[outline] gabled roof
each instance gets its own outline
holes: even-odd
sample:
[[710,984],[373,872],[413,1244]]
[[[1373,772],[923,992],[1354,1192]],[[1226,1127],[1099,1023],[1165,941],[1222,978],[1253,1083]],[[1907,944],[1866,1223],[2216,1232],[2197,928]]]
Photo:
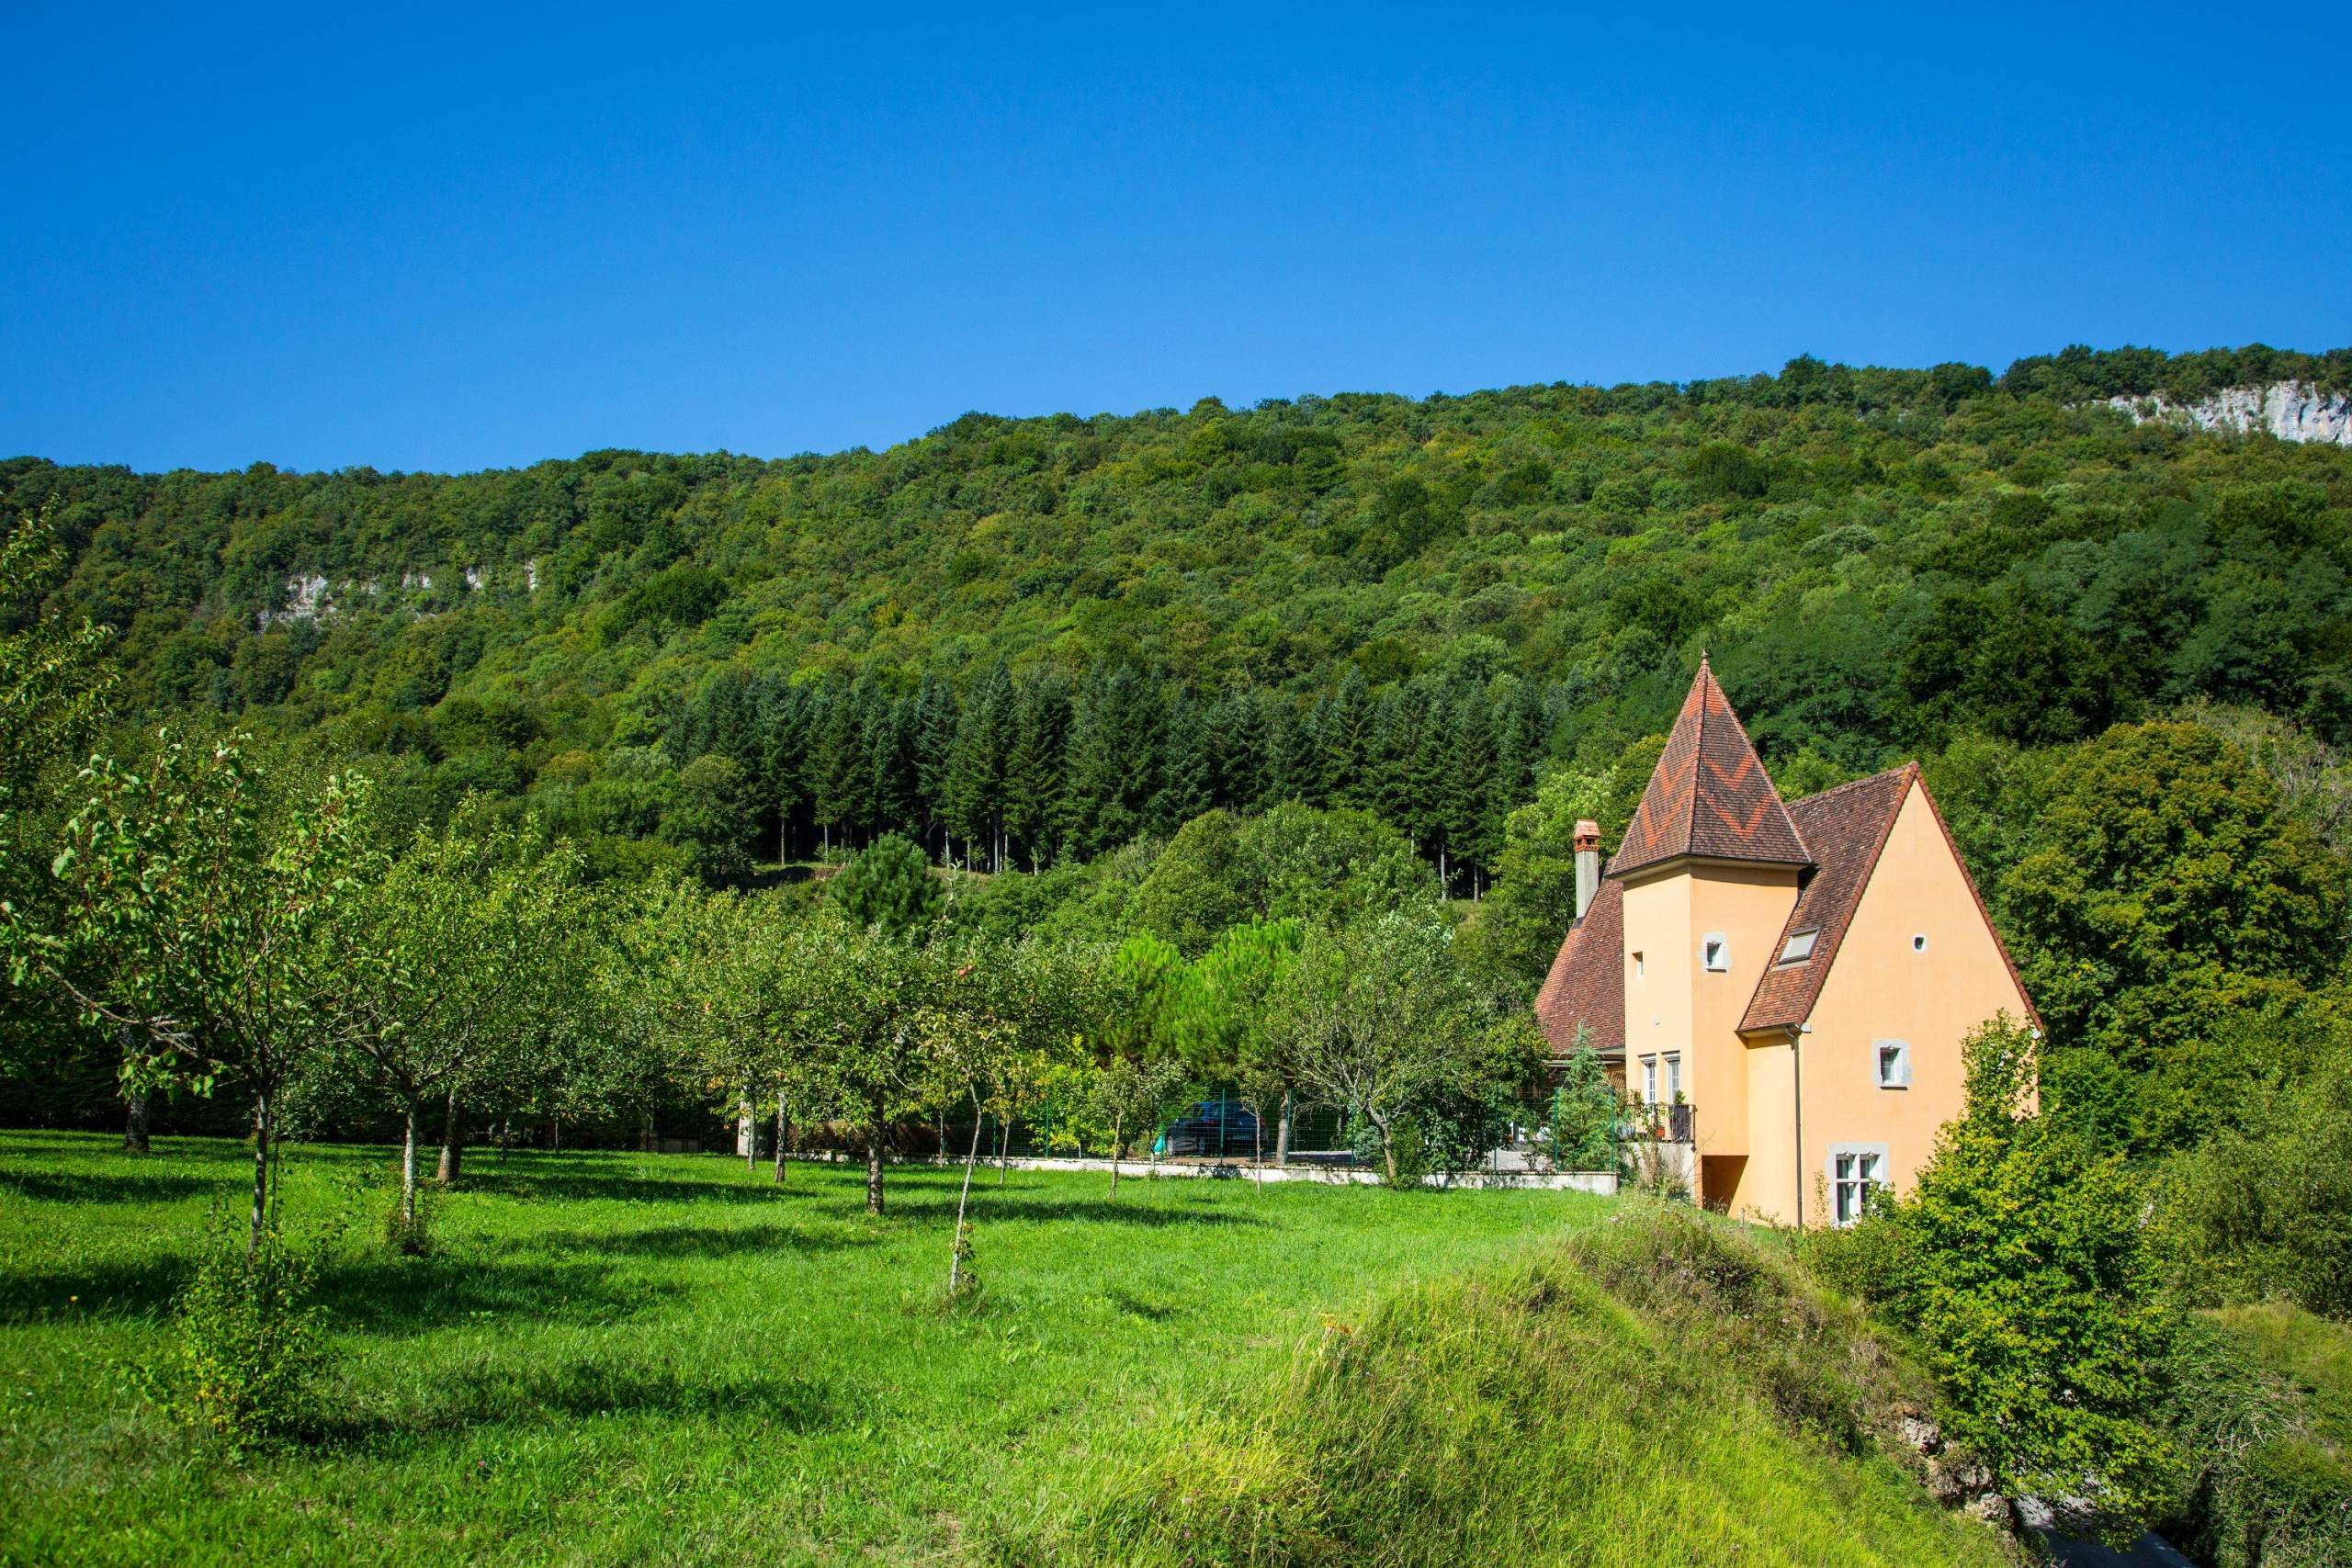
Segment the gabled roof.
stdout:
[[[1917,769],[1914,762],[1801,799],[1789,807],[1816,858],[1814,869],[1802,880],[1800,891],[1739,1026],[1742,1032],[1796,1025],[1808,1018]],[[1806,931],[1817,932],[1809,959],[1782,966],[1773,962],[1792,934]]]
[[1767,774],[1761,761],[1702,655],[1698,672],[1638,807],[1607,871],[1611,878],[1686,855],[1798,865],[1810,864],[1815,858]]
[[1794,1027],[1809,1018],[1905,799],[1916,787],[1929,808],[2035,1028],[2041,1025],[2020,978],[1915,761],[1799,800],[1787,807],[1816,858],[1813,869],[1802,879],[1798,897],[1772,951],[1775,958],[1795,932],[1815,931],[1810,957],[1784,966],[1770,961],[1738,1027],[1742,1033]]
[[1579,1025],[1589,1031],[1589,1044],[1602,1052],[1622,1051],[1625,1043],[1623,884],[1604,879],[1596,891],[1586,914],[1571,926],[1534,1004],[1537,1017],[1556,1055],[1574,1047]]

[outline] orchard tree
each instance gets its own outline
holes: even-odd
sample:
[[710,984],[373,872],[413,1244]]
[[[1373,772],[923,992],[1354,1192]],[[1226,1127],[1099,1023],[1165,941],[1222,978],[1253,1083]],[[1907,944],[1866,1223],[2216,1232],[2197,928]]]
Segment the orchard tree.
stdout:
[[807,1046],[811,1070],[822,1080],[834,1111],[864,1130],[867,1164],[866,1207],[874,1214],[884,1213],[884,1152],[891,1126],[901,1118],[922,1112],[937,1102],[940,1036],[946,1026],[942,996],[951,971],[944,945],[890,936],[878,926],[856,927],[837,917],[812,921],[797,953],[801,982],[797,990],[794,1032]]
[[128,772],[101,758],[85,772],[86,801],[67,824],[53,864],[55,923],[45,930],[3,909],[12,984],[51,984],[72,998],[87,1021],[125,1029],[131,1046],[125,1075],[132,1088],[170,1083],[208,1095],[225,1081],[254,1100],[254,1157],[248,1251],[257,1247],[270,1216],[272,1162],[281,1092],[308,1058],[348,1040],[353,1020],[334,930],[350,906],[366,897],[365,781],[347,773],[266,804],[234,739],[204,748],[165,734],[145,769]]
[[1360,1113],[1375,1132],[1387,1180],[1398,1181],[1399,1133],[1416,1110],[1509,1089],[1520,1068],[1498,1059],[1498,1042],[1524,1055],[1526,1041],[1501,1039],[1492,1028],[1494,1014],[1471,983],[1453,951],[1450,929],[1430,911],[1402,909],[1344,928],[1311,931],[1274,994],[1271,1029],[1298,1084],[1316,1097]]
[[440,832],[420,829],[405,851],[373,877],[366,897],[346,902],[332,933],[346,978],[347,1043],[359,1073],[400,1110],[403,1124],[399,1217],[404,1228],[415,1224],[417,1131],[421,1108],[433,1096],[444,1100],[446,1147],[441,1179],[455,1179],[461,1140],[459,1099],[470,1077],[492,1052],[528,1040],[540,1031],[550,1010],[577,987],[565,960],[581,917],[577,855],[566,845],[537,851],[508,828],[477,826],[464,815]]

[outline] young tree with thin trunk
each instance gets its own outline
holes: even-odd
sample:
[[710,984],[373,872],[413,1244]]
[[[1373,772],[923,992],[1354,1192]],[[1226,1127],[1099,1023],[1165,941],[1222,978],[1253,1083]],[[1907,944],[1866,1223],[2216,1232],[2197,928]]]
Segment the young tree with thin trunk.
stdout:
[[273,1158],[282,1091],[303,1063],[347,1037],[347,986],[330,933],[348,905],[366,895],[365,782],[354,774],[332,777],[315,789],[267,803],[235,739],[201,747],[165,734],[147,767],[132,773],[101,758],[85,770],[86,802],[67,825],[52,863],[54,925],[38,930],[12,908],[0,908],[0,927],[14,985],[53,985],[71,998],[88,1021],[130,1029],[135,1045],[124,1071],[130,1089],[173,1083],[208,1095],[225,1082],[253,1098],[254,1171],[248,1251],[256,1247],[270,1218]]
[[464,816],[440,833],[423,829],[375,881],[367,898],[351,901],[333,932],[348,983],[349,1053],[360,1077],[392,1100],[403,1118],[399,1220],[413,1226],[416,1217],[418,1127],[424,1106],[437,1097],[445,1106],[444,1180],[456,1175],[460,1096],[469,1076],[491,1053],[533,1037],[554,999],[573,993],[570,944],[581,925],[577,854],[566,844],[541,851],[508,829],[475,827]]
[[1274,993],[1269,1027],[1299,1085],[1317,1097],[1362,1114],[1378,1134],[1385,1177],[1396,1180],[1398,1125],[1419,1098],[1450,1089],[1487,1071],[1488,1010],[1453,953],[1451,930],[1426,912],[1393,912],[1343,929],[1312,931]]

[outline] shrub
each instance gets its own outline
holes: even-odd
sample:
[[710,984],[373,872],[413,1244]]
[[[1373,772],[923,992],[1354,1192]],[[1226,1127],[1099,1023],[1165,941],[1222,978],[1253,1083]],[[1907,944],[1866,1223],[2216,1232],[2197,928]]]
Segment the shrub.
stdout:
[[2082,1515],[2104,1535],[2128,1537],[2174,1496],[2183,1472],[2179,1457],[2158,1425],[2163,1373],[2177,1322],[2159,1292],[2154,1256],[2143,1236],[2143,1195],[2119,1157],[2098,1156],[2084,1133],[2025,1111],[2035,1060],[2031,1036],[2005,1016],[1967,1040],[1968,1110],[1945,1131],[1912,1196],[1861,1222],[1893,1231],[1856,1244],[1844,1261],[1866,1294],[1925,1342],[1943,1393],[1945,1428],[1987,1461],[2008,1495],[2037,1495]]
[[323,1337],[322,1311],[309,1301],[316,1280],[319,1248],[290,1243],[274,1222],[250,1239],[243,1225],[216,1208],[209,1222],[198,1267],[177,1303],[178,1345],[162,1367],[148,1371],[150,1392],[173,1418],[220,1443],[234,1459],[293,1436],[316,1417],[320,1385],[333,1368],[333,1354]]
[[2177,1342],[2166,1415],[2177,1441],[2195,1465],[2178,1513],[2165,1526],[2167,1537],[2216,1568],[2267,1568],[2352,1562],[2352,1467],[2312,1431],[2303,1399],[2283,1380],[2260,1368],[2218,1325],[2200,1320],[2188,1325]]
[[928,928],[938,916],[944,895],[930,873],[928,860],[921,848],[900,834],[881,835],[869,848],[856,855],[828,885],[828,894],[850,923],[860,929],[877,929],[894,938],[916,935]]
[[414,1194],[413,1212],[405,1212],[397,1191],[384,1221],[384,1241],[391,1251],[401,1256],[421,1258],[429,1255],[432,1249],[429,1201],[425,1189],[420,1184]]
[[2167,1168],[2156,1232],[2169,1279],[2186,1301],[2205,1305],[2281,1295],[2323,1316],[2352,1316],[2352,1143],[2343,1133],[2352,1122],[2352,1061],[2339,1055],[2297,1083],[2272,1088],[2256,1096],[2240,1123],[2174,1160]]

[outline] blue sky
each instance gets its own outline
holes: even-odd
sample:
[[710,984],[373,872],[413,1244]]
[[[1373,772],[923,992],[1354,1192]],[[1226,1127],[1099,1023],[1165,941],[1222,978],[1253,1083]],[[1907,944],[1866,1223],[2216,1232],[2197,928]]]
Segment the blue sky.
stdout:
[[1085,413],[1341,390],[1460,391],[1527,381],[1672,379],[1771,369],[1802,351],[1858,363],[2006,362],[2075,342],[2185,349],[2257,341],[2310,350],[2352,343],[2352,172],[2340,125],[2352,14],[1949,9],[1822,11],[1796,23],[1758,7],[1631,22],[1569,12],[1174,7],[1027,13],[638,10],[311,6],[224,23],[196,10],[9,6],[0,153],[0,451],[138,466],[480,468],[612,446],[778,455],[904,440],[967,412]]

